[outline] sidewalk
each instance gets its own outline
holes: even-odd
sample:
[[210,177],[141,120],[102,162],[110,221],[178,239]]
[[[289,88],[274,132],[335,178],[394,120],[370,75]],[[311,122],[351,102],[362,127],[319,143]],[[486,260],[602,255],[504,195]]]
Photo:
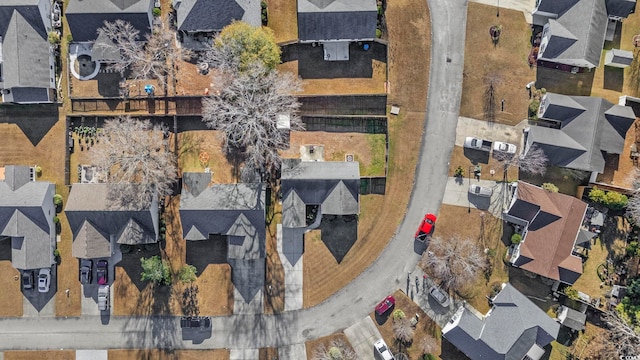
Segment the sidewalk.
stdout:
[[495,6],[498,13],[498,6],[501,8],[505,8],[522,11],[528,24],[532,24],[532,11],[534,10],[536,1],[534,0],[471,0],[471,1],[488,5]]

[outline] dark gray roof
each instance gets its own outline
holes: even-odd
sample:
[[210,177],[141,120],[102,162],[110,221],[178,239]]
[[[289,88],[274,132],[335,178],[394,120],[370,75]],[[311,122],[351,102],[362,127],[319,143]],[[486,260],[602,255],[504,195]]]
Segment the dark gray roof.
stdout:
[[625,18],[635,11],[636,0],[606,0],[606,6],[609,16],[613,16]]
[[110,22],[117,20],[122,20],[131,23],[136,29],[140,31],[140,40],[151,31],[153,0],[70,0],[66,8],[65,13],[74,41],[92,41],[96,39],[98,29],[103,26],[105,21]]
[[482,319],[464,307],[459,310],[458,319],[453,319],[443,328],[443,336],[471,359],[498,359],[521,360],[533,346],[544,347],[556,338],[559,330],[559,325],[544,312],[508,283],[493,300],[493,307]]
[[43,18],[37,6],[0,6],[0,36],[2,36],[2,52],[1,56],[3,64],[4,88],[12,91],[4,96],[6,102],[25,103],[48,102],[52,101],[51,90],[52,76],[53,72],[50,68],[52,55],[47,37],[46,28],[51,25],[43,22]]
[[559,310],[558,319],[562,325],[574,330],[579,331],[583,330],[585,327],[586,318],[586,314],[575,310],[570,308],[566,306],[561,306]]
[[55,211],[53,203],[53,196],[56,186],[48,182],[34,181],[29,181],[29,168],[25,166],[6,166],[5,171],[5,180],[0,182],[0,235],[12,237],[12,265],[18,269],[32,269],[50,267],[53,261],[52,248],[55,235],[55,228],[53,222]]
[[634,57],[633,52],[624,50],[616,49],[612,49],[607,51],[605,55],[605,63],[604,61],[605,66],[609,66],[623,68],[627,67],[631,65]]
[[47,38],[47,25],[43,22],[48,18],[46,14],[42,14],[38,6],[39,0],[15,0],[11,1],[5,0],[0,3],[0,36],[5,37],[8,28],[15,11],[17,11],[39,34],[43,38]]
[[537,126],[532,126],[528,134],[526,147],[527,151],[534,145],[544,150],[550,164],[585,171],[596,171],[600,173],[604,171],[605,161],[603,153],[618,154],[622,153],[627,132],[635,120],[635,115],[630,107],[615,105],[601,98],[582,96],[569,96],[551,93],[547,93],[541,104],[542,113],[539,118],[546,120],[550,120],[560,124],[560,129],[555,129]]
[[375,0],[298,0],[298,36],[301,41],[342,40],[373,40],[376,36],[375,32],[377,23],[377,8]]
[[199,31],[208,32],[219,31],[229,24],[234,20],[242,20],[245,10],[234,0],[179,0],[176,10],[177,14],[177,25],[179,30],[191,32]]
[[[73,234],[74,242],[81,241],[81,243],[73,246],[74,256],[82,258],[88,257],[86,248],[95,248],[103,250],[103,240],[115,236],[118,243],[127,244],[143,244],[156,242],[158,237],[158,218],[157,199],[153,198],[146,203],[129,203],[125,205],[113,203],[110,193],[119,191],[119,184],[91,183],[89,184],[73,184],[65,208],[65,213]],[[85,234],[87,222],[96,229],[92,237]],[[99,244],[84,244],[88,241],[95,241]],[[97,236],[96,232],[102,235]]]
[[[547,33],[543,38],[543,44],[548,40],[547,46],[541,46],[540,53],[540,59],[574,66],[593,68],[599,65],[601,53],[603,47],[608,20],[607,10],[604,1],[600,0],[562,1],[554,0],[544,1],[538,7],[538,11],[545,11],[544,9],[553,9],[560,12],[546,11],[558,14],[557,20],[549,19]],[[552,5],[555,1],[559,4]]]
[[180,201],[180,214],[184,240],[205,240],[209,238],[209,234],[220,234],[229,236],[229,243],[228,258],[249,260],[263,258],[265,254],[265,187],[262,183],[216,184],[210,185],[211,179],[211,173],[183,173],[183,185]]
[[519,199],[517,199],[509,209],[508,214],[515,217],[526,221],[531,223],[532,221],[540,211],[540,206],[535,204],[530,203]]

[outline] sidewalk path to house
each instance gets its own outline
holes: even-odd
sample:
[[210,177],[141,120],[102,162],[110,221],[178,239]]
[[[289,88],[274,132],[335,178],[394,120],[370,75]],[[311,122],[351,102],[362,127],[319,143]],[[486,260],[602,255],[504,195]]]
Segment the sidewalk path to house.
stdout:
[[[496,7],[496,13],[499,14],[498,7],[505,8],[522,11],[528,24],[532,24],[532,12],[536,5],[536,0],[469,0],[471,1],[488,5]],[[499,19],[496,19],[496,23],[499,23]]]
[[285,312],[277,315],[249,314],[237,314],[212,318],[212,328],[201,332],[195,340],[185,339],[179,325],[179,317],[117,317],[101,318],[93,316],[84,316],[77,318],[5,318],[0,320],[0,349],[33,349],[154,348],[177,349],[181,348],[202,349],[212,348],[251,349],[266,347],[284,347],[322,337],[344,329],[362,320],[381,298],[404,286],[407,273],[414,270],[423,250],[413,238],[417,224],[427,211],[437,213],[443,199],[447,182],[448,164],[454,145],[461,97],[467,6],[467,0],[428,0],[432,23],[431,68],[429,72],[429,90],[426,119],[414,186],[405,218],[381,255],[358,277],[323,303],[312,308]]

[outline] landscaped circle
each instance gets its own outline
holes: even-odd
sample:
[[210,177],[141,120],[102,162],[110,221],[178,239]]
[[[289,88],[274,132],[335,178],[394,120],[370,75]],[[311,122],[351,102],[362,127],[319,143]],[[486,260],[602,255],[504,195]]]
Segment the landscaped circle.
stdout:
[[97,63],[93,61],[89,55],[82,54],[78,56],[74,65],[77,72],[81,77],[86,77],[92,75],[96,69]]

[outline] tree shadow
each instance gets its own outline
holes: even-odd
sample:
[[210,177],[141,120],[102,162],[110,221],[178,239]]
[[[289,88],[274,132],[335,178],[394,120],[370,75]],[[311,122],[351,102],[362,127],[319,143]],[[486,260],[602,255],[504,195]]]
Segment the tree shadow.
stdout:
[[181,303],[182,313],[186,316],[199,316],[199,309],[197,296],[199,292],[199,287],[194,284],[189,284],[183,291],[181,297]]
[[3,104],[0,108],[0,123],[16,124],[30,141],[33,146],[37,146],[44,137],[59,120],[59,109],[58,104],[31,104],[27,105],[9,104]]

